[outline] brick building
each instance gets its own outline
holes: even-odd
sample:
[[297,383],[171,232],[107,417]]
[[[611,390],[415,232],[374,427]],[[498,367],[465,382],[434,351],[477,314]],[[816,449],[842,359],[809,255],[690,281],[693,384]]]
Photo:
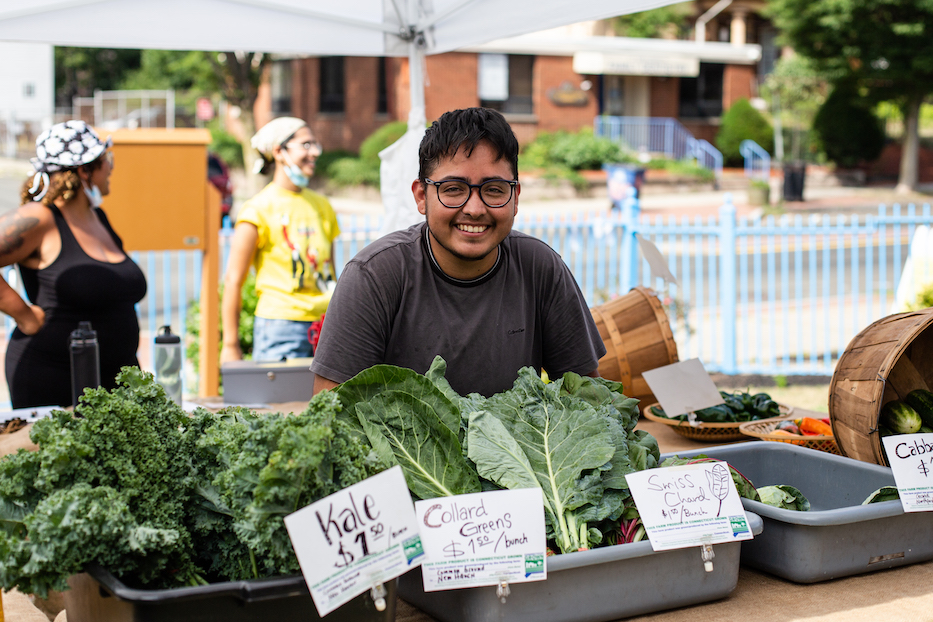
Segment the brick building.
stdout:
[[[697,137],[713,141],[721,115],[736,99],[758,97],[758,83],[771,68],[777,55],[772,28],[756,14],[763,2],[752,0],[735,0],[724,10],[719,2],[716,14],[709,11],[714,2],[695,2],[694,36],[691,40],[633,38],[606,36],[607,22],[592,22],[496,41],[477,47],[426,57],[425,107],[428,121],[451,109],[481,105],[500,109],[510,121],[521,143],[529,142],[541,131],[570,130],[591,126],[596,114],[676,118]],[[364,139],[384,123],[409,117],[408,58],[306,57],[275,60],[268,84],[256,105],[257,126],[278,115],[293,115],[306,119],[328,149],[357,150]]]

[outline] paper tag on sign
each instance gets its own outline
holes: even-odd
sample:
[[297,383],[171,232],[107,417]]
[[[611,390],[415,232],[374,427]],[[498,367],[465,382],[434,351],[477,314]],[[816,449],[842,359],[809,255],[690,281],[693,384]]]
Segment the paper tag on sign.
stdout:
[[882,438],[887,458],[893,473],[904,512],[933,511],[933,432],[888,436]]
[[646,470],[625,475],[653,550],[658,551],[751,539],[753,535],[740,496],[735,487],[728,464],[724,462],[713,462]]
[[646,371],[642,375],[668,417],[672,417],[725,403],[715,385],[699,359],[695,358]]
[[388,582],[422,563],[424,555],[410,494],[400,467],[396,466],[390,469],[331,495],[285,517],[285,523],[303,574],[318,612],[322,617],[378,584]]
[[426,558],[422,566],[423,585],[426,592],[459,588],[545,580],[546,575],[546,537],[543,495],[540,487],[477,493],[417,501],[415,505]]

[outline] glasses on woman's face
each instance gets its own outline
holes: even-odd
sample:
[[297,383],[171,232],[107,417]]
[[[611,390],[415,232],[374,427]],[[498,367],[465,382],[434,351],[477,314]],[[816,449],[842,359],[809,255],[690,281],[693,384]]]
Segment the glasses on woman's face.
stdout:
[[307,152],[319,155],[322,153],[322,147],[321,143],[315,140],[316,141],[310,141],[298,143],[296,142],[290,142],[285,144],[286,148],[300,149]]
[[462,207],[469,201],[474,188],[478,189],[479,195],[484,204],[491,208],[498,208],[503,207],[509,203],[512,197],[514,189],[518,182],[513,180],[497,179],[488,180],[480,184],[470,184],[464,181],[457,180],[435,181],[424,177],[424,183],[435,186],[439,202],[446,207],[454,209]]

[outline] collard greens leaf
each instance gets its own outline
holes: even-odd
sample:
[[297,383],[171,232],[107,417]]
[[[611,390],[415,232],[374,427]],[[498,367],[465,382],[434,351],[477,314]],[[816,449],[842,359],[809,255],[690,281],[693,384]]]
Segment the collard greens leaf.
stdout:
[[[495,395],[486,400],[486,406],[515,441],[505,443],[510,447],[520,448],[544,493],[549,520],[555,529],[555,538],[562,551],[569,552],[587,546],[587,529],[585,522],[579,525],[572,511],[589,504],[598,503],[602,495],[601,473],[616,453],[605,419],[597,415],[595,408],[583,400],[560,394],[561,381],[546,384],[528,367],[520,371],[512,390]],[[482,419],[471,417],[469,455],[481,474],[503,473],[502,467],[503,453],[489,449],[498,442],[492,435],[503,433],[498,427],[487,430],[473,425]],[[516,459],[513,468],[518,469],[523,462]],[[503,485],[508,475],[495,482]],[[479,437],[486,437],[486,443],[479,443]]]
[[[408,394],[419,401],[429,405],[441,422],[461,440],[461,426],[459,409],[450,398],[453,393],[443,376],[443,372],[446,367],[442,359],[436,359],[431,369],[433,381],[409,369],[388,365],[376,365],[363,371],[334,389],[351,418],[353,414],[359,416],[354,407],[368,402],[374,397],[386,391],[395,391]],[[357,426],[362,434],[361,424],[357,422]],[[451,394],[443,390],[444,384]]]
[[[371,438],[377,439],[372,445],[377,452],[391,450],[394,461],[403,468],[410,491],[421,499],[479,492],[480,486],[476,472],[463,456],[457,433],[438,417],[432,403],[425,402],[408,392],[396,391],[384,391],[369,400],[356,405],[357,413]],[[457,427],[459,431],[459,413],[457,413]],[[387,456],[379,456],[386,462]],[[378,440],[380,434],[385,441]]]

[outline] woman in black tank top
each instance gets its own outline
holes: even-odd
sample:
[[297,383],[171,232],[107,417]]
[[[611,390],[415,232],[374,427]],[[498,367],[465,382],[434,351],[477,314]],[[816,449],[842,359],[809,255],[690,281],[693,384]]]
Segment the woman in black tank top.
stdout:
[[92,129],[78,120],[53,126],[37,138],[37,157],[32,160],[38,174],[24,186],[22,207],[0,218],[0,265],[18,264],[30,303],[24,302],[10,286],[0,278],[0,310],[14,318],[18,325],[11,335],[5,358],[5,371],[13,408],[71,405],[69,337],[80,321],[89,321],[98,334],[102,385],[110,389],[121,366],[138,364],[139,325],[134,305],[146,295],[146,279],[137,265],[124,252],[122,242],[99,207],[101,197],[109,193],[109,177],[113,166],[110,140],[102,143]]

